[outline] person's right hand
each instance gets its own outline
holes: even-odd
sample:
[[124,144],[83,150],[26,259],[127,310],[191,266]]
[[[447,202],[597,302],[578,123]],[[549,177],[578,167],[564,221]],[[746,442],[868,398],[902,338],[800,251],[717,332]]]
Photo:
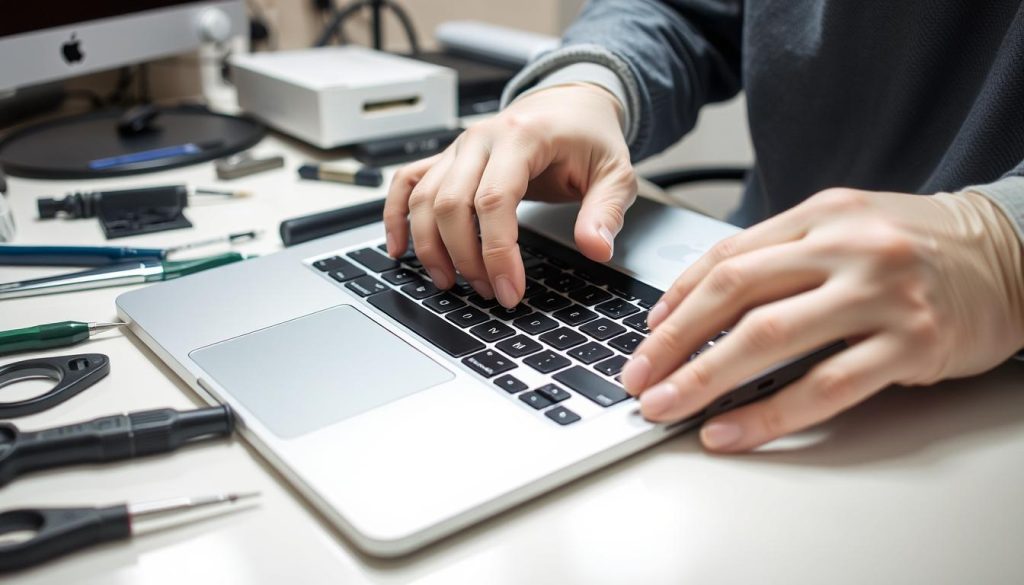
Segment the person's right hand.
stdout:
[[407,165],[396,173],[388,193],[384,214],[388,253],[396,257],[405,252],[410,228],[416,253],[436,286],[445,290],[454,284],[457,270],[482,297],[495,297],[504,307],[514,307],[522,298],[525,287],[525,273],[518,245],[517,205],[525,197],[547,201],[583,200],[574,231],[577,248],[586,256],[601,263],[611,258],[614,238],[622,226],[625,212],[636,197],[636,182],[620,123],[621,105],[611,93],[588,83],[547,88],[519,99],[495,117],[471,126],[445,151],[433,157]]

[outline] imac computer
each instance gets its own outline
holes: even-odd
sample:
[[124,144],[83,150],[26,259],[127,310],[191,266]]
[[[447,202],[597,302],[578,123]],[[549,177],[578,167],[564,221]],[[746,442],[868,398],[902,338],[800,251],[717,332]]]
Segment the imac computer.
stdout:
[[[11,3],[0,20],[0,109],[18,100],[15,92],[94,72],[132,65],[213,45],[230,46],[231,41],[249,36],[245,0],[49,0],[38,4],[29,2]],[[8,131],[0,141],[0,166],[10,175],[51,179],[95,178],[148,172],[192,164],[231,154],[255,144],[266,130],[250,119],[219,114],[197,105],[136,104],[149,109],[139,115],[147,124],[126,124],[124,119],[135,111],[120,104],[107,104],[89,113],[50,120]],[[105,160],[124,161],[113,166],[96,164]]]

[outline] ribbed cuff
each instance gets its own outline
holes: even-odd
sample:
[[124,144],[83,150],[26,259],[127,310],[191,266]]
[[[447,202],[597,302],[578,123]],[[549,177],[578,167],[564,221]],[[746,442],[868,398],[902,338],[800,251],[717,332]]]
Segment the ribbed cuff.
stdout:
[[620,110],[622,117],[620,121],[623,129],[628,128],[632,122],[630,113],[626,107],[627,96],[624,86],[615,72],[605,66],[587,62],[569,65],[550,74],[542,79],[532,87],[518,94],[512,101],[516,100],[541,90],[558,86],[580,83],[586,83],[596,85],[606,90],[616,98],[620,105]]
[[504,89],[501,102],[503,108],[521,94],[557,72],[574,65],[588,63],[600,66],[610,71],[617,79],[619,84],[617,88],[606,87],[599,79],[583,79],[573,80],[595,83],[604,87],[619,98],[623,106],[623,131],[627,144],[632,145],[636,139],[639,131],[638,117],[640,98],[639,85],[626,62],[605,48],[595,44],[579,44],[562,47],[546,54],[530,64],[514,77]]
[[967,187],[965,191],[975,192],[989,199],[1003,212],[1013,225],[1020,242],[1024,247],[1024,177],[1010,175],[990,184]]

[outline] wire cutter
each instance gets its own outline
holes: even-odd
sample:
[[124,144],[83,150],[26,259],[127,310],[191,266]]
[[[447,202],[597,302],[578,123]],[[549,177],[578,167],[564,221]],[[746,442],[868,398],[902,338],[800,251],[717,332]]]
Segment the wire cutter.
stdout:
[[130,538],[141,526],[142,521],[163,517],[173,514],[224,504],[233,504],[242,500],[257,497],[258,492],[236,494],[232,493],[200,497],[187,497],[151,502],[123,504],[103,507],[53,508],[35,508],[10,510],[0,513],[0,536],[26,531],[35,533],[30,538],[0,545],[0,573],[23,569],[97,544]]

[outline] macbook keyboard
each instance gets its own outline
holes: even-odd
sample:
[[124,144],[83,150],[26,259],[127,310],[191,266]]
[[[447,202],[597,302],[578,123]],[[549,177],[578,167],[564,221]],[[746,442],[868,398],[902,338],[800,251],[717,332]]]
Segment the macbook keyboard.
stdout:
[[516,308],[508,309],[477,294],[460,276],[453,287],[445,292],[433,285],[417,258],[411,252],[396,260],[386,256],[386,246],[367,247],[313,260],[310,266],[367,302],[514,398],[559,425],[571,425],[584,418],[580,408],[570,408],[579,396],[598,408],[586,408],[588,416],[629,399],[618,378],[626,360],[648,333],[646,319],[648,310],[663,292],[522,228],[519,241],[527,277],[525,298]]

